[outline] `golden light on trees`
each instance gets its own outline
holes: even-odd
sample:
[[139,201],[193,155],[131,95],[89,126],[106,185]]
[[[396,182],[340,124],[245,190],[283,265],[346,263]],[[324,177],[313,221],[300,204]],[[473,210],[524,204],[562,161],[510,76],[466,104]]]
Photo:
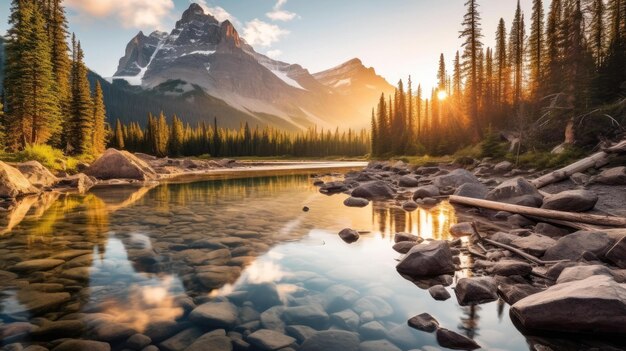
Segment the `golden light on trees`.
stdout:
[[442,101],[447,99],[448,95],[446,91],[444,90],[440,90],[439,92],[438,90],[437,96],[438,100]]

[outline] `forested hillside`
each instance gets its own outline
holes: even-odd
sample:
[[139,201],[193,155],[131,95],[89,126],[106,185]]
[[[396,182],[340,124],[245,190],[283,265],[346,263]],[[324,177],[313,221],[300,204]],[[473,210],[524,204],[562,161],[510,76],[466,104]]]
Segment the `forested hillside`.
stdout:
[[626,0],[591,0],[553,0],[547,10],[541,0],[533,0],[533,10],[530,16],[521,12],[519,4],[510,22],[500,19],[496,35],[496,42],[489,45],[483,41],[480,10],[477,0],[467,0],[467,12],[463,19],[460,36],[465,42],[448,65],[442,52],[437,70],[438,86],[430,91],[423,91],[419,84],[416,91],[410,77],[407,86],[399,82],[394,96],[382,96],[372,115],[372,144],[375,155],[449,154],[499,132],[515,144],[511,151],[517,153],[532,149],[549,149],[561,145],[556,151],[563,151],[570,147],[592,147],[606,138],[614,137],[623,132],[626,121]]

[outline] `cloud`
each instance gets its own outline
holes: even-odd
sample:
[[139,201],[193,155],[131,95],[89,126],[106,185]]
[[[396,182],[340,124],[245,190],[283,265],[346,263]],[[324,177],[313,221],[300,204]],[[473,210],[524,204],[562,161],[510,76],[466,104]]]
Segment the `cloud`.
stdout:
[[194,2],[198,4],[203,8],[205,12],[209,13],[219,21],[222,22],[228,20],[232,23],[237,24],[235,23],[240,23],[235,17],[223,8],[219,6],[210,6],[206,0],[189,0],[190,3]]
[[247,43],[251,45],[258,45],[264,47],[268,47],[290,33],[289,31],[281,28],[277,25],[265,22],[255,18],[251,21],[247,22],[243,30],[243,36]]
[[290,21],[294,19],[300,17],[296,13],[284,10],[282,8],[287,2],[287,0],[278,0],[273,9],[273,10],[265,14],[267,17],[274,21]]
[[271,58],[276,58],[282,55],[284,53],[280,50],[278,49],[274,49],[266,52],[266,55]]
[[164,18],[168,17],[174,8],[174,4],[173,0],[73,0],[66,0],[66,6],[75,10],[79,13],[101,18],[108,17],[116,17],[122,26],[129,28],[154,27],[160,27]]

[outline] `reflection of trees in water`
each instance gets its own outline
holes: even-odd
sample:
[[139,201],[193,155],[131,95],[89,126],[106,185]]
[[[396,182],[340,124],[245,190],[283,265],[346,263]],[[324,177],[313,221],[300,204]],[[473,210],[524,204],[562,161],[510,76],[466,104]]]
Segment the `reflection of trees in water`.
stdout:
[[397,232],[406,232],[418,235],[423,238],[430,238],[439,240],[450,239],[448,228],[457,222],[454,207],[445,201],[430,209],[421,208],[412,212],[407,212],[400,208],[394,207],[387,207],[374,203],[373,212],[373,219],[374,227],[381,233],[383,237],[390,236]]
[[480,306],[476,305],[472,305],[468,306],[460,306],[462,313],[461,317],[461,321],[459,325],[459,329],[463,331],[466,336],[473,339],[478,335],[479,327],[479,318],[480,320],[479,311],[481,310]]

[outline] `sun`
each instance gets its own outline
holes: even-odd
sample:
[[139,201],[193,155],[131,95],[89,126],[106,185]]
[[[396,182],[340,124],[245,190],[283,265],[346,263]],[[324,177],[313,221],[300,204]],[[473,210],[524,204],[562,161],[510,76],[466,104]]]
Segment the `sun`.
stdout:
[[446,99],[448,96],[447,92],[444,90],[440,90],[439,92],[438,90],[437,96],[438,100],[442,101]]

